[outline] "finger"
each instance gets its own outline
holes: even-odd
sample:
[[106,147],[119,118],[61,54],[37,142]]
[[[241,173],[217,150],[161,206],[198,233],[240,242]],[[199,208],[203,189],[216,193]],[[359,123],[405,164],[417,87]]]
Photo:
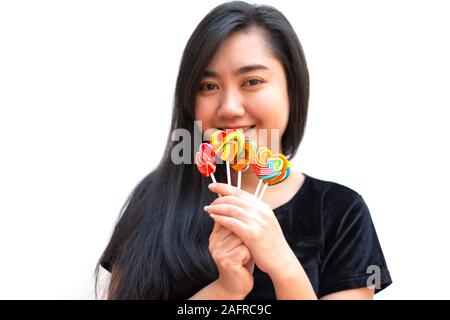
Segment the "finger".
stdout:
[[220,229],[217,233],[217,239],[221,241],[225,240],[226,238],[232,234],[232,231],[229,230],[225,228],[219,224]]
[[232,195],[244,198],[245,199],[255,199],[254,195],[253,195],[242,189],[223,183],[212,183],[208,185],[208,188],[213,192],[219,193],[223,196]]
[[245,265],[249,263],[252,259],[250,258],[252,258],[251,253],[247,246],[243,245],[242,249],[244,254],[243,263]]
[[249,223],[251,220],[255,220],[256,216],[254,214],[251,218],[250,216],[247,212],[240,207],[235,205],[229,204],[216,204],[205,207],[207,211],[209,214],[213,214],[231,217],[239,220],[245,223]]
[[227,257],[240,259],[244,265],[247,263],[251,256],[249,249],[243,244],[241,244],[233,249],[226,254]]
[[[267,205],[263,202],[259,201],[252,200],[254,201],[249,201],[248,199],[244,199],[240,197],[229,195],[230,196],[225,196],[221,198],[218,198],[209,205],[204,207],[205,211],[212,205],[219,204],[229,204],[237,206],[241,208],[245,211],[247,218],[255,219],[257,221],[262,222],[263,218],[263,214],[268,210],[263,207]],[[271,210],[269,211],[273,214]]]
[[254,207],[255,206],[252,206],[251,202],[243,198],[232,195],[228,195],[217,199],[213,201],[210,205],[219,204],[230,204],[238,206],[247,211],[251,211]]
[[224,227],[234,233],[246,243],[247,236],[251,231],[251,230],[250,226],[243,222],[237,219],[223,215],[210,214],[211,218],[213,218],[215,222],[220,224],[223,228]]
[[216,231],[211,233],[209,240],[210,244],[216,243],[222,241],[232,234],[233,233],[229,230],[223,227],[219,224],[215,222],[214,223],[214,227],[213,232],[215,228],[216,230]]
[[222,241],[217,243],[217,250],[221,250],[221,251],[226,253],[231,251],[243,243],[242,239],[241,239],[234,234],[232,232],[226,239]]

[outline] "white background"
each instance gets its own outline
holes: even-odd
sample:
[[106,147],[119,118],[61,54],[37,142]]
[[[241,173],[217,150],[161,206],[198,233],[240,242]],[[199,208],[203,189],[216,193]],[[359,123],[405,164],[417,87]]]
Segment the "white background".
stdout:
[[[93,299],[93,269],[108,241],[122,205],[134,185],[159,162],[168,133],[174,87],[182,51],[188,38],[201,19],[220,1],[164,2],[146,1],[1,1],[0,9],[0,299]],[[347,185],[362,194],[370,209],[394,283],[376,299],[449,299],[448,289],[450,200],[449,144],[450,22],[447,1],[317,1],[264,1],[285,13],[297,32],[305,51],[311,78],[310,109],[306,135],[293,165],[309,175]]]

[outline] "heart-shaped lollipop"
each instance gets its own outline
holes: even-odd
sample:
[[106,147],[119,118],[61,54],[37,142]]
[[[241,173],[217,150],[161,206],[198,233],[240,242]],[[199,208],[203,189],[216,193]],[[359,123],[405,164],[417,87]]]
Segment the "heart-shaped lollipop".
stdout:
[[283,154],[279,153],[274,155],[270,158],[269,158],[267,163],[270,168],[276,172],[278,173],[272,177],[263,179],[267,181],[269,186],[272,186],[282,182],[283,181],[288,178],[292,169],[291,165],[289,161]]
[[215,154],[221,159],[229,162],[233,162],[236,157],[243,155],[244,151],[245,137],[241,130],[232,129],[227,131],[217,130],[212,134],[210,139],[211,145]]
[[260,147],[257,152],[255,161],[254,162],[251,166],[257,176],[261,179],[264,177],[274,173],[272,169],[268,166],[268,161],[271,156],[272,156],[272,152],[266,147]]
[[[290,174],[291,170],[291,164],[284,155],[280,153],[274,154],[266,147],[261,147],[258,151],[255,162],[251,165],[255,173],[260,179],[255,194],[258,198],[262,199],[268,185],[272,186],[281,182],[288,178]],[[258,197],[259,191],[263,182],[264,182],[264,186],[261,192]]]
[[222,160],[226,161],[227,173],[227,181],[229,185],[231,185],[230,162],[234,162],[236,157],[241,157],[244,153],[245,137],[241,130],[232,129],[227,131],[217,130],[212,134],[210,139],[211,145],[215,154]]

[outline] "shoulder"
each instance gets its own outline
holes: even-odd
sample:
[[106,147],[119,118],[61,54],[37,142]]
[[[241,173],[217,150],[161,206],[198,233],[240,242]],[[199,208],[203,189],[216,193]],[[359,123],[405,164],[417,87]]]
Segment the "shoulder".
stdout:
[[370,216],[369,210],[361,194],[352,188],[343,184],[333,181],[313,177],[305,174],[306,179],[305,181],[308,185],[308,189],[316,204],[320,208],[325,224],[348,219],[352,220],[362,215],[368,217]]
[[334,205],[344,205],[357,199],[362,197],[359,193],[350,187],[333,181],[321,179],[304,174],[306,178],[305,183],[307,183],[311,193],[320,198],[324,201],[328,203],[332,203]]

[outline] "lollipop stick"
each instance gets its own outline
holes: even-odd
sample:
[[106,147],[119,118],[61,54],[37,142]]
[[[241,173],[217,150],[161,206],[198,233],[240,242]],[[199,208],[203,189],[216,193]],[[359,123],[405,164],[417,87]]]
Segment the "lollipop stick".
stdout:
[[232,186],[231,185],[230,169],[230,166],[229,161],[226,161],[227,178],[227,180],[228,185]]
[[241,171],[238,171],[238,179],[237,186],[240,190],[241,188]]
[[268,183],[264,183],[263,189],[262,190],[259,196],[258,195],[258,199],[260,199],[260,201],[263,197],[268,185]]
[[260,179],[258,184],[257,187],[257,188],[254,195],[256,198],[258,195],[258,193],[259,191],[263,180],[261,179]]
[[[213,173],[210,174],[210,175],[213,182],[216,183],[217,183],[217,182]],[[219,194],[217,195],[220,197],[223,195]]]

